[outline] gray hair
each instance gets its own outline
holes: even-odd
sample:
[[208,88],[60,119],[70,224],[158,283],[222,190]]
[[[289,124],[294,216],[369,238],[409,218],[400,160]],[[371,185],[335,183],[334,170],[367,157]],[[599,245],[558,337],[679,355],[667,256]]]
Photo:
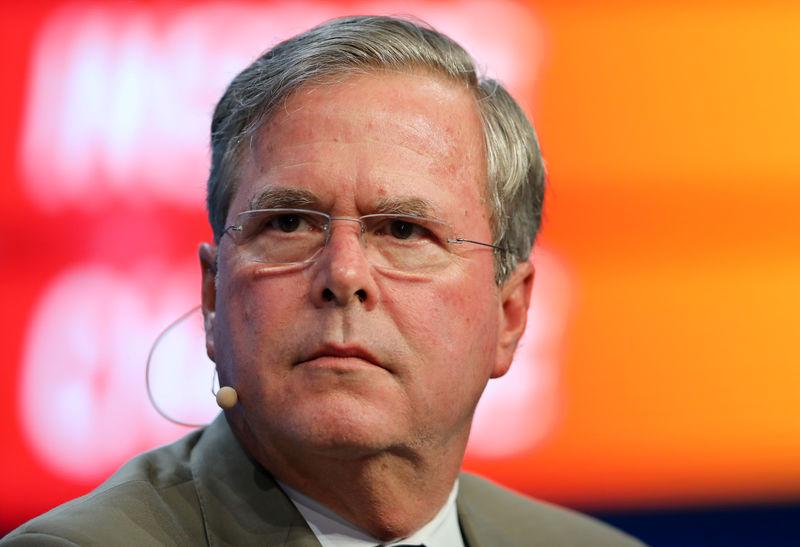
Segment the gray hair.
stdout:
[[544,195],[545,171],[535,131],[522,109],[497,81],[477,76],[474,60],[463,48],[446,36],[421,23],[386,17],[367,16],[334,19],[279,44],[261,56],[232,81],[215,109],[211,129],[212,162],[208,182],[207,204],[210,223],[216,240],[222,236],[230,203],[238,184],[238,169],[245,143],[254,132],[272,117],[280,106],[302,86],[345,75],[380,70],[404,71],[423,70],[466,86],[476,99],[485,138],[488,186],[485,193],[494,243],[510,252],[496,251],[495,269],[498,285],[506,280],[520,260],[527,260],[540,226]]

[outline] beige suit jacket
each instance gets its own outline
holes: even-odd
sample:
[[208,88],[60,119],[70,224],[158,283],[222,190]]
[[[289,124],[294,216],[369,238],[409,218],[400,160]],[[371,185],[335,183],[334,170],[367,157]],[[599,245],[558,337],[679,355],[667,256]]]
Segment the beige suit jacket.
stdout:
[[[1,545],[178,545],[319,547],[319,543],[301,515],[268,473],[245,453],[221,415],[208,427],[198,430],[171,444],[135,457],[93,492],[64,504],[21,526],[0,541]],[[471,475],[462,474],[457,501],[459,521],[468,547],[533,546],[613,546],[642,545],[633,539],[599,522],[578,514],[525,499]]]

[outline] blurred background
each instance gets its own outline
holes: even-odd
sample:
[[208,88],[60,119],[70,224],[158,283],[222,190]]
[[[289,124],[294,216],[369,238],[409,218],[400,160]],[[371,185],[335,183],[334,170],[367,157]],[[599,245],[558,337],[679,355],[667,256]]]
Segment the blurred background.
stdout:
[[[350,13],[413,14],[462,42],[489,74],[505,82],[535,122],[549,172],[545,225],[533,259],[538,269],[528,330],[510,374],[491,383],[478,409],[465,467],[524,493],[598,515],[654,545],[800,545],[800,283],[800,6],[787,2],[623,2],[491,1],[202,3],[175,0],[114,3],[60,1],[1,4],[4,64],[0,89],[0,277],[6,394],[0,401],[0,533],[98,485],[130,456],[189,432],[155,413],[145,391],[145,361],[159,331],[199,302],[198,244],[211,238],[203,206],[212,107],[232,77],[269,46],[329,18]],[[199,329],[189,319],[158,346],[151,377],[156,400],[177,418],[207,422],[215,412]]]

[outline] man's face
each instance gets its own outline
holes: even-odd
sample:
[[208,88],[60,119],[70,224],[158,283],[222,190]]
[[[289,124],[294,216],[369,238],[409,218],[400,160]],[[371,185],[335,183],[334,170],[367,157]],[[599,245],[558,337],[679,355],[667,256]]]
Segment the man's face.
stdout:
[[[330,241],[316,261],[282,273],[243,258],[232,237],[224,235],[218,245],[218,270],[214,287],[209,248],[204,259],[204,309],[209,318],[209,350],[218,365],[222,384],[236,387],[240,403],[228,413],[238,433],[265,454],[297,452],[359,456],[387,450],[463,449],[475,405],[489,377],[502,375],[509,365],[514,343],[524,327],[524,315],[514,318],[516,333],[509,336],[506,290],[495,285],[492,250],[464,244],[445,268],[434,273],[412,274],[376,269],[367,261],[355,222],[333,221]],[[481,125],[474,101],[464,88],[424,75],[378,73],[350,77],[341,82],[303,87],[258,131],[240,166],[240,183],[231,203],[226,225],[235,224],[238,213],[255,207],[299,207],[322,211],[334,217],[355,217],[425,204],[425,215],[448,222],[457,236],[491,242],[490,216],[482,198],[487,180]],[[529,291],[531,275],[528,267],[517,292]],[[298,193],[311,198],[295,203]]]

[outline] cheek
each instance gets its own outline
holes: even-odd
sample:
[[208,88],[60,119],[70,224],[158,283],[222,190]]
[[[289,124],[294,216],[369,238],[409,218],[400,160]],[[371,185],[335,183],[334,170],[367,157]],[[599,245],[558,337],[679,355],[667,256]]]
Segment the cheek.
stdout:
[[457,347],[450,347],[452,354],[462,356],[471,366],[463,373],[484,376],[494,361],[494,354],[497,342],[497,326],[496,303],[489,295],[466,292],[461,292],[453,297],[448,315],[440,320],[450,322],[450,339],[457,342]]
[[387,309],[392,310],[393,319],[398,331],[404,338],[410,350],[444,372],[448,369],[445,365],[457,360],[469,366],[466,374],[473,372],[479,375],[484,373],[482,363],[492,363],[497,329],[496,303],[492,291],[476,293],[474,283],[441,283],[436,286],[432,284],[394,288],[391,292],[385,292]]
[[218,302],[215,325],[215,344],[217,351],[217,364],[224,379],[236,385],[255,380],[270,373],[278,373],[280,368],[273,365],[291,360],[292,348],[286,341],[296,340],[299,335],[293,332],[299,329],[297,322],[297,306],[302,300],[297,291],[298,281],[288,284],[278,279],[255,279],[250,275],[241,274],[222,279],[218,287]]
[[408,291],[401,321],[396,321],[398,329],[405,338],[406,347],[412,352],[414,366],[407,387],[418,420],[443,434],[461,430],[470,418],[490,376],[495,357],[497,337],[496,315],[491,312],[491,304],[486,296],[477,297],[466,291],[455,288],[424,293],[411,304]]

